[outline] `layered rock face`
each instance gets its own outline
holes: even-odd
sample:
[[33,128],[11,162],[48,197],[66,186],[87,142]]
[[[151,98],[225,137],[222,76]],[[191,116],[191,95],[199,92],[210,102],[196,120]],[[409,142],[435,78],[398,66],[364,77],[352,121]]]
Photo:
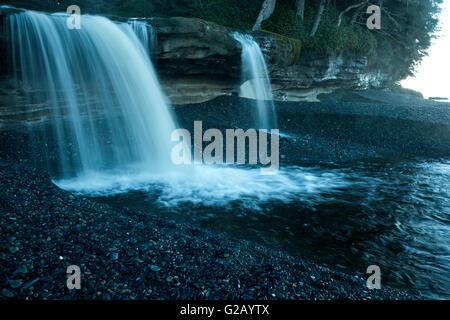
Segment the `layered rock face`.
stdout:
[[323,57],[314,53],[302,54],[300,49],[301,45],[294,40],[266,32],[261,32],[254,35],[256,40],[259,44],[268,64],[275,99],[285,101],[317,101],[317,95],[324,93],[329,93],[339,88],[354,89],[367,89],[371,88],[378,89],[389,87],[392,83],[392,77],[378,70],[371,70],[368,66],[367,58],[344,54],[334,57]]
[[230,30],[222,26],[199,19],[175,17],[177,18],[155,18],[146,20],[156,30],[158,47],[154,61],[161,82],[167,95],[173,104],[181,104],[207,101],[221,95],[225,95],[235,91],[239,86],[241,70],[240,65],[241,47],[230,35]]
[[[181,104],[203,102],[221,95],[236,94],[241,84],[248,79],[241,79],[241,45],[229,34],[235,30],[198,19],[178,18],[156,18],[147,20],[157,31],[158,45],[155,63],[164,88],[173,104]],[[391,84],[390,76],[379,71],[369,70],[367,58],[347,55],[327,58],[312,54],[302,55],[300,41],[267,32],[254,32],[253,36],[260,46],[265,57],[269,70],[275,99],[293,101],[317,101],[318,94],[331,92],[338,88],[358,89],[375,88],[383,88]]]

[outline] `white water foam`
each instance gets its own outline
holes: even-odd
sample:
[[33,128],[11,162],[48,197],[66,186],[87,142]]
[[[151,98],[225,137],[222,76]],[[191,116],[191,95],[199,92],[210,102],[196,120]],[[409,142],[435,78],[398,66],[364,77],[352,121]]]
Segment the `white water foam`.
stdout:
[[312,197],[319,198],[326,192],[349,185],[344,174],[339,172],[325,172],[314,168],[286,167],[281,169],[277,175],[269,176],[261,175],[259,169],[253,168],[239,168],[228,166],[215,167],[203,165],[190,167],[190,169],[156,174],[135,169],[123,172],[93,172],[71,179],[54,181],[60,188],[84,195],[97,197],[123,194],[132,191],[140,191],[158,195],[157,204],[165,206],[177,206],[183,203],[206,206],[226,206],[233,201],[242,201],[246,207],[257,209],[270,200],[285,203],[293,202]]

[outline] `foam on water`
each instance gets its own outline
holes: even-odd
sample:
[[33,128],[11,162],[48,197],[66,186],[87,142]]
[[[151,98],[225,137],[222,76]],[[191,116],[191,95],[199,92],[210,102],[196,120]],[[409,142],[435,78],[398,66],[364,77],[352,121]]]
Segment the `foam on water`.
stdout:
[[323,172],[313,168],[287,167],[283,168],[275,175],[269,176],[260,174],[260,168],[239,168],[228,166],[212,167],[214,166],[194,166],[188,169],[157,174],[130,168],[130,171],[91,172],[73,179],[59,180],[53,182],[61,188],[80,194],[91,196],[110,196],[135,191],[142,191],[157,196],[156,202],[165,206],[177,206],[182,203],[188,203],[205,206],[226,206],[233,201],[242,201],[248,208],[258,209],[264,203],[271,201],[278,201],[287,203],[313,197],[318,200],[324,192],[347,185],[344,175],[338,172]]
[[242,45],[242,77],[245,82],[241,87],[240,94],[241,97],[255,99],[259,116],[259,123],[257,123],[258,129],[271,129],[278,128],[275,107],[274,107],[272,90],[268,70],[261,49],[258,44],[251,35],[237,33],[233,33],[233,37]]

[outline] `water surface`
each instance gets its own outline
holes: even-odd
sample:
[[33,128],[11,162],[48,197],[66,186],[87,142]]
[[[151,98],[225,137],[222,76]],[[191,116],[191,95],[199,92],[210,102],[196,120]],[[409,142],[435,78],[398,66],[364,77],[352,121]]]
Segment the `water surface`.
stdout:
[[450,283],[448,276],[450,269],[450,160],[430,161],[413,159],[394,162],[363,162],[348,164],[326,164],[284,167],[274,176],[262,176],[259,169],[242,167],[223,167],[217,168],[200,166],[191,171],[185,170],[169,175],[157,176],[140,172],[135,174],[113,172],[57,182],[61,187],[89,195],[116,206],[127,207],[175,219],[279,248],[351,273],[365,274],[367,266],[377,263],[382,269],[382,284],[404,288],[415,288],[429,298],[450,298]]

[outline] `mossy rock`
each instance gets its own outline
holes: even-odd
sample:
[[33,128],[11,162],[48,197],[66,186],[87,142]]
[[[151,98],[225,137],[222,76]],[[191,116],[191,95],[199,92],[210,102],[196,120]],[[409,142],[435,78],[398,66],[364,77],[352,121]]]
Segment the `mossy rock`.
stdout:
[[301,40],[296,39],[287,37],[279,34],[264,30],[261,32],[268,35],[272,38],[272,54],[272,62],[277,65],[285,67],[290,66],[295,64],[299,61],[301,54],[302,44]]

